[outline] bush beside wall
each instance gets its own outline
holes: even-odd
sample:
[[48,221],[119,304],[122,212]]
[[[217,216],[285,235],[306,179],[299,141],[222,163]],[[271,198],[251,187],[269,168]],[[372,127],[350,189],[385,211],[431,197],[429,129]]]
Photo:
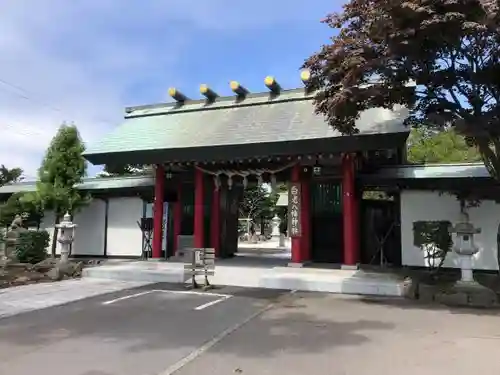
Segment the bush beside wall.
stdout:
[[47,250],[49,245],[50,237],[49,233],[43,229],[38,231],[27,231],[19,234],[18,242],[16,248],[16,255],[19,261],[23,263],[28,263],[35,264],[47,258],[48,254]]

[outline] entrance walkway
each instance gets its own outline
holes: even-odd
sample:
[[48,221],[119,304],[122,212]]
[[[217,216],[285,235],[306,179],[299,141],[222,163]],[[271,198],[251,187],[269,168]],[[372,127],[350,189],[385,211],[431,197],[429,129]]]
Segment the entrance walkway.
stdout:
[[280,248],[279,244],[279,240],[274,238],[269,239],[271,240],[261,241],[255,243],[239,241],[238,245],[238,249],[237,256],[251,257],[284,259],[290,261],[291,259],[291,248],[290,239],[285,239],[285,246]]
[[[287,267],[288,260],[272,258],[236,257],[235,258],[217,261],[215,276],[210,280],[216,285],[223,285],[306,291],[385,296],[403,296],[403,280],[395,275],[384,273],[369,272],[360,270],[345,270],[318,268],[295,268]],[[183,283],[186,281],[184,274],[183,264],[171,262],[144,262],[138,261],[124,264],[95,267],[84,269],[83,276],[89,278],[104,278],[131,281]]]

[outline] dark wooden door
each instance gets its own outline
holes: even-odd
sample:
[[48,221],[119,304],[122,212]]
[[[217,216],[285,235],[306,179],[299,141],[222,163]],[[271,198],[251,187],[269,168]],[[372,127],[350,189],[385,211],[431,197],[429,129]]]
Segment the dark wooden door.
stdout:
[[372,200],[366,199],[361,201],[360,214],[360,240],[361,264],[384,265],[401,265],[401,238],[399,201],[397,199],[391,200]]
[[311,184],[311,199],[312,259],[314,262],[337,263],[341,263],[343,259],[342,253],[343,241],[342,198],[340,182],[317,182]]
[[236,187],[229,189],[226,184],[220,187],[220,247],[219,258],[225,258],[232,257],[237,252],[238,242],[238,203],[239,193]]

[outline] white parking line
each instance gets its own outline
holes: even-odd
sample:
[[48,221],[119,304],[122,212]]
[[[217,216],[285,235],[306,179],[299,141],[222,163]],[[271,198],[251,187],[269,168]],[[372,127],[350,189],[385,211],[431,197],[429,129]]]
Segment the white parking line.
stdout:
[[155,292],[155,290],[150,290],[148,291],[142,292],[133,294],[106,301],[101,304],[106,305],[108,305],[113,304],[120,301],[132,298],[134,298],[152,293],[153,292]]
[[227,294],[211,293],[207,292],[189,291],[165,290],[150,290],[116,298],[103,302],[102,305],[109,305],[113,304],[117,302],[150,294],[155,292],[176,294],[195,295],[207,297],[220,297],[213,301],[208,302],[194,308],[194,310],[199,311],[207,308],[226,300],[232,296]]
[[232,296],[228,295],[227,295],[216,300],[209,302],[206,303],[196,307],[194,310],[198,311],[212,306],[218,303],[226,300]]

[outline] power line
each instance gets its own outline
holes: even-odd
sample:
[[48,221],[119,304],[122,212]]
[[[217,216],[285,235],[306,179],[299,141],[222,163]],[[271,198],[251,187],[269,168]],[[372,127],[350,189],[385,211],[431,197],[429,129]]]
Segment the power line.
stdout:
[[[9,90],[3,90],[6,92],[19,96],[19,97],[47,108],[53,111],[63,115],[65,117],[71,118],[76,117],[72,115],[68,116],[69,114],[64,112],[59,108],[54,106],[49,103],[33,98],[34,94],[20,86],[7,81],[4,79],[0,78],[0,84],[21,92],[16,92]],[[111,124],[113,122],[108,120],[96,118],[97,123],[107,124]],[[6,125],[14,129],[14,125],[10,124]],[[42,134],[42,132],[34,131],[38,134]],[[65,122],[65,119],[60,119],[64,122]],[[21,135],[30,135],[25,133]]]
[[11,93],[15,94],[24,99],[30,101],[36,102],[40,105],[44,106],[56,112],[62,113],[62,111],[58,108],[37,99],[34,99],[28,95],[33,95],[33,93],[28,92],[28,91],[21,87],[13,84],[1,78],[0,79],[0,83],[4,85],[12,88],[16,90],[20,91],[24,93],[24,95],[20,93],[10,92]]

